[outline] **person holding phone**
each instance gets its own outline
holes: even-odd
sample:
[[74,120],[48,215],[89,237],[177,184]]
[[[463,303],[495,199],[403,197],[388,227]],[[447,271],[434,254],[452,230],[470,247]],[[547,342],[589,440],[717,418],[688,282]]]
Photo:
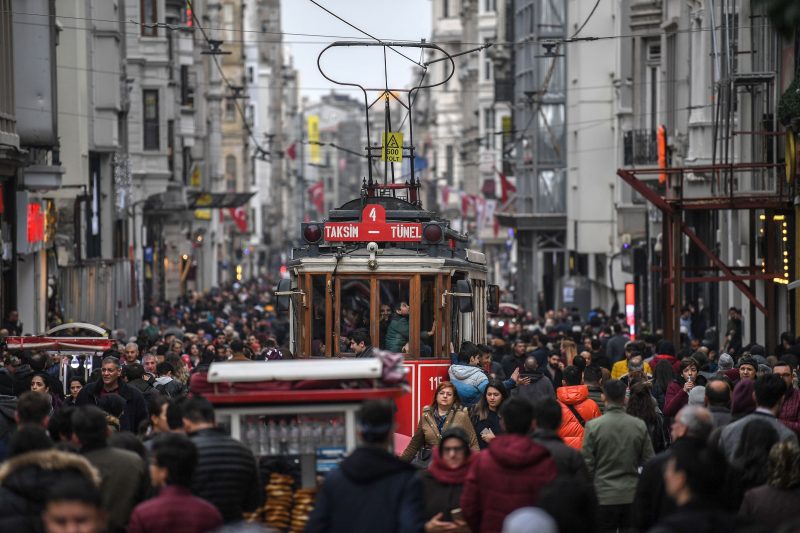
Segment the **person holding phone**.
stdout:
[[492,440],[498,435],[502,433],[500,423],[498,412],[503,402],[508,398],[509,394],[506,388],[500,380],[494,379],[490,380],[479,402],[471,409],[470,416],[475,432],[478,437],[478,443],[481,450],[487,447]]
[[670,384],[665,394],[664,413],[667,416],[674,417],[682,407],[688,404],[689,392],[697,385],[705,385],[706,381],[698,372],[699,366],[696,360],[692,357],[682,358],[680,365],[680,373],[677,379]]
[[423,486],[423,517],[425,521],[424,532],[429,533],[465,533],[469,531],[459,504],[464,481],[474,456],[470,450],[469,438],[463,428],[453,427],[444,432],[439,446],[434,448],[432,461],[429,467],[418,474]]

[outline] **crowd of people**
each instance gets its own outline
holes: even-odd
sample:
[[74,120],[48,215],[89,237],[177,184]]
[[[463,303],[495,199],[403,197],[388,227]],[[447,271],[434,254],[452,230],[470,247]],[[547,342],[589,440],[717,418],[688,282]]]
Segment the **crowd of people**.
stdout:
[[[305,531],[490,532],[729,531],[800,531],[792,511],[800,502],[800,397],[797,370],[800,345],[786,332],[772,354],[757,344],[743,345],[734,322],[721,350],[701,335],[685,333],[680,347],[654,334],[631,340],[621,319],[596,311],[584,320],[565,311],[550,311],[538,319],[523,311],[517,315],[491,319],[486,344],[462,343],[453,351],[448,380],[439,383],[407,446],[395,450],[393,404],[373,400],[362,405],[356,420],[360,446],[323,480]],[[213,362],[284,359],[291,356],[286,349],[288,325],[272,308],[270,281],[255,281],[148,307],[140,331],[111,333],[115,347],[94,357],[75,358],[38,351],[4,352],[0,385],[0,531],[163,532],[237,531],[256,526],[241,519],[263,505],[264,481],[252,450],[216,426],[213,404],[193,393]],[[355,331],[347,340],[355,357],[375,356],[368,332]],[[19,333],[10,314],[0,334]],[[692,332],[691,315],[682,327]]]
[[651,334],[632,340],[621,322],[582,322],[564,311],[535,320],[529,315],[493,322],[488,344],[461,343],[449,372],[450,380],[440,384],[401,460],[422,469],[423,501],[419,516],[424,531],[588,531],[800,531],[800,523],[790,510],[800,504],[800,399],[797,370],[800,347],[792,334],[784,333],[773,354],[754,343],[742,346],[735,335],[726,336],[725,351],[718,354],[712,342],[684,334],[681,347]]

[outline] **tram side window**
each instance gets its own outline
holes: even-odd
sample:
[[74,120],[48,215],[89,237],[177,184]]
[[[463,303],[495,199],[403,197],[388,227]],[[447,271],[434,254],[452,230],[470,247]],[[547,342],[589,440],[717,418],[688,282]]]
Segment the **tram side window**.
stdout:
[[379,346],[383,349],[395,352],[401,352],[404,346],[408,343],[409,337],[409,280],[378,280],[380,312],[381,320],[379,330]]
[[[429,332],[433,329],[435,306],[435,276],[423,276],[421,282],[421,313],[420,332]],[[420,343],[420,357],[430,357],[434,356],[434,336],[423,336]]]
[[314,275],[312,278],[312,309],[311,332],[311,356],[316,357],[325,356],[326,334],[326,275]]
[[349,337],[355,330],[364,329],[369,332],[370,300],[370,280],[361,280],[349,279],[341,281],[341,301],[340,324],[340,344],[338,352],[352,352]]

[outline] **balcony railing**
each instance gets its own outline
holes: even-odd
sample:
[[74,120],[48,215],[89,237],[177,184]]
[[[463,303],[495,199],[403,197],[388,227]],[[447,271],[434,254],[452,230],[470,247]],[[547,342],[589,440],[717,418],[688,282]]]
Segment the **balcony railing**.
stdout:
[[625,131],[623,135],[624,147],[624,166],[645,165],[649,165],[657,163],[658,159],[656,137],[656,131],[647,129],[639,129],[633,130]]

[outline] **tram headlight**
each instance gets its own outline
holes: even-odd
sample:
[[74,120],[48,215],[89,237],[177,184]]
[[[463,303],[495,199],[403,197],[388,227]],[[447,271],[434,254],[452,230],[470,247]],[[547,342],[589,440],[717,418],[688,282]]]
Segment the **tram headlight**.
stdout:
[[322,226],[317,223],[302,223],[302,236],[305,242],[309,244],[317,244],[322,238]]
[[437,244],[442,242],[444,235],[444,231],[441,225],[437,223],[429,223],[424,226],[422,231],[423,243],[428,244]]

